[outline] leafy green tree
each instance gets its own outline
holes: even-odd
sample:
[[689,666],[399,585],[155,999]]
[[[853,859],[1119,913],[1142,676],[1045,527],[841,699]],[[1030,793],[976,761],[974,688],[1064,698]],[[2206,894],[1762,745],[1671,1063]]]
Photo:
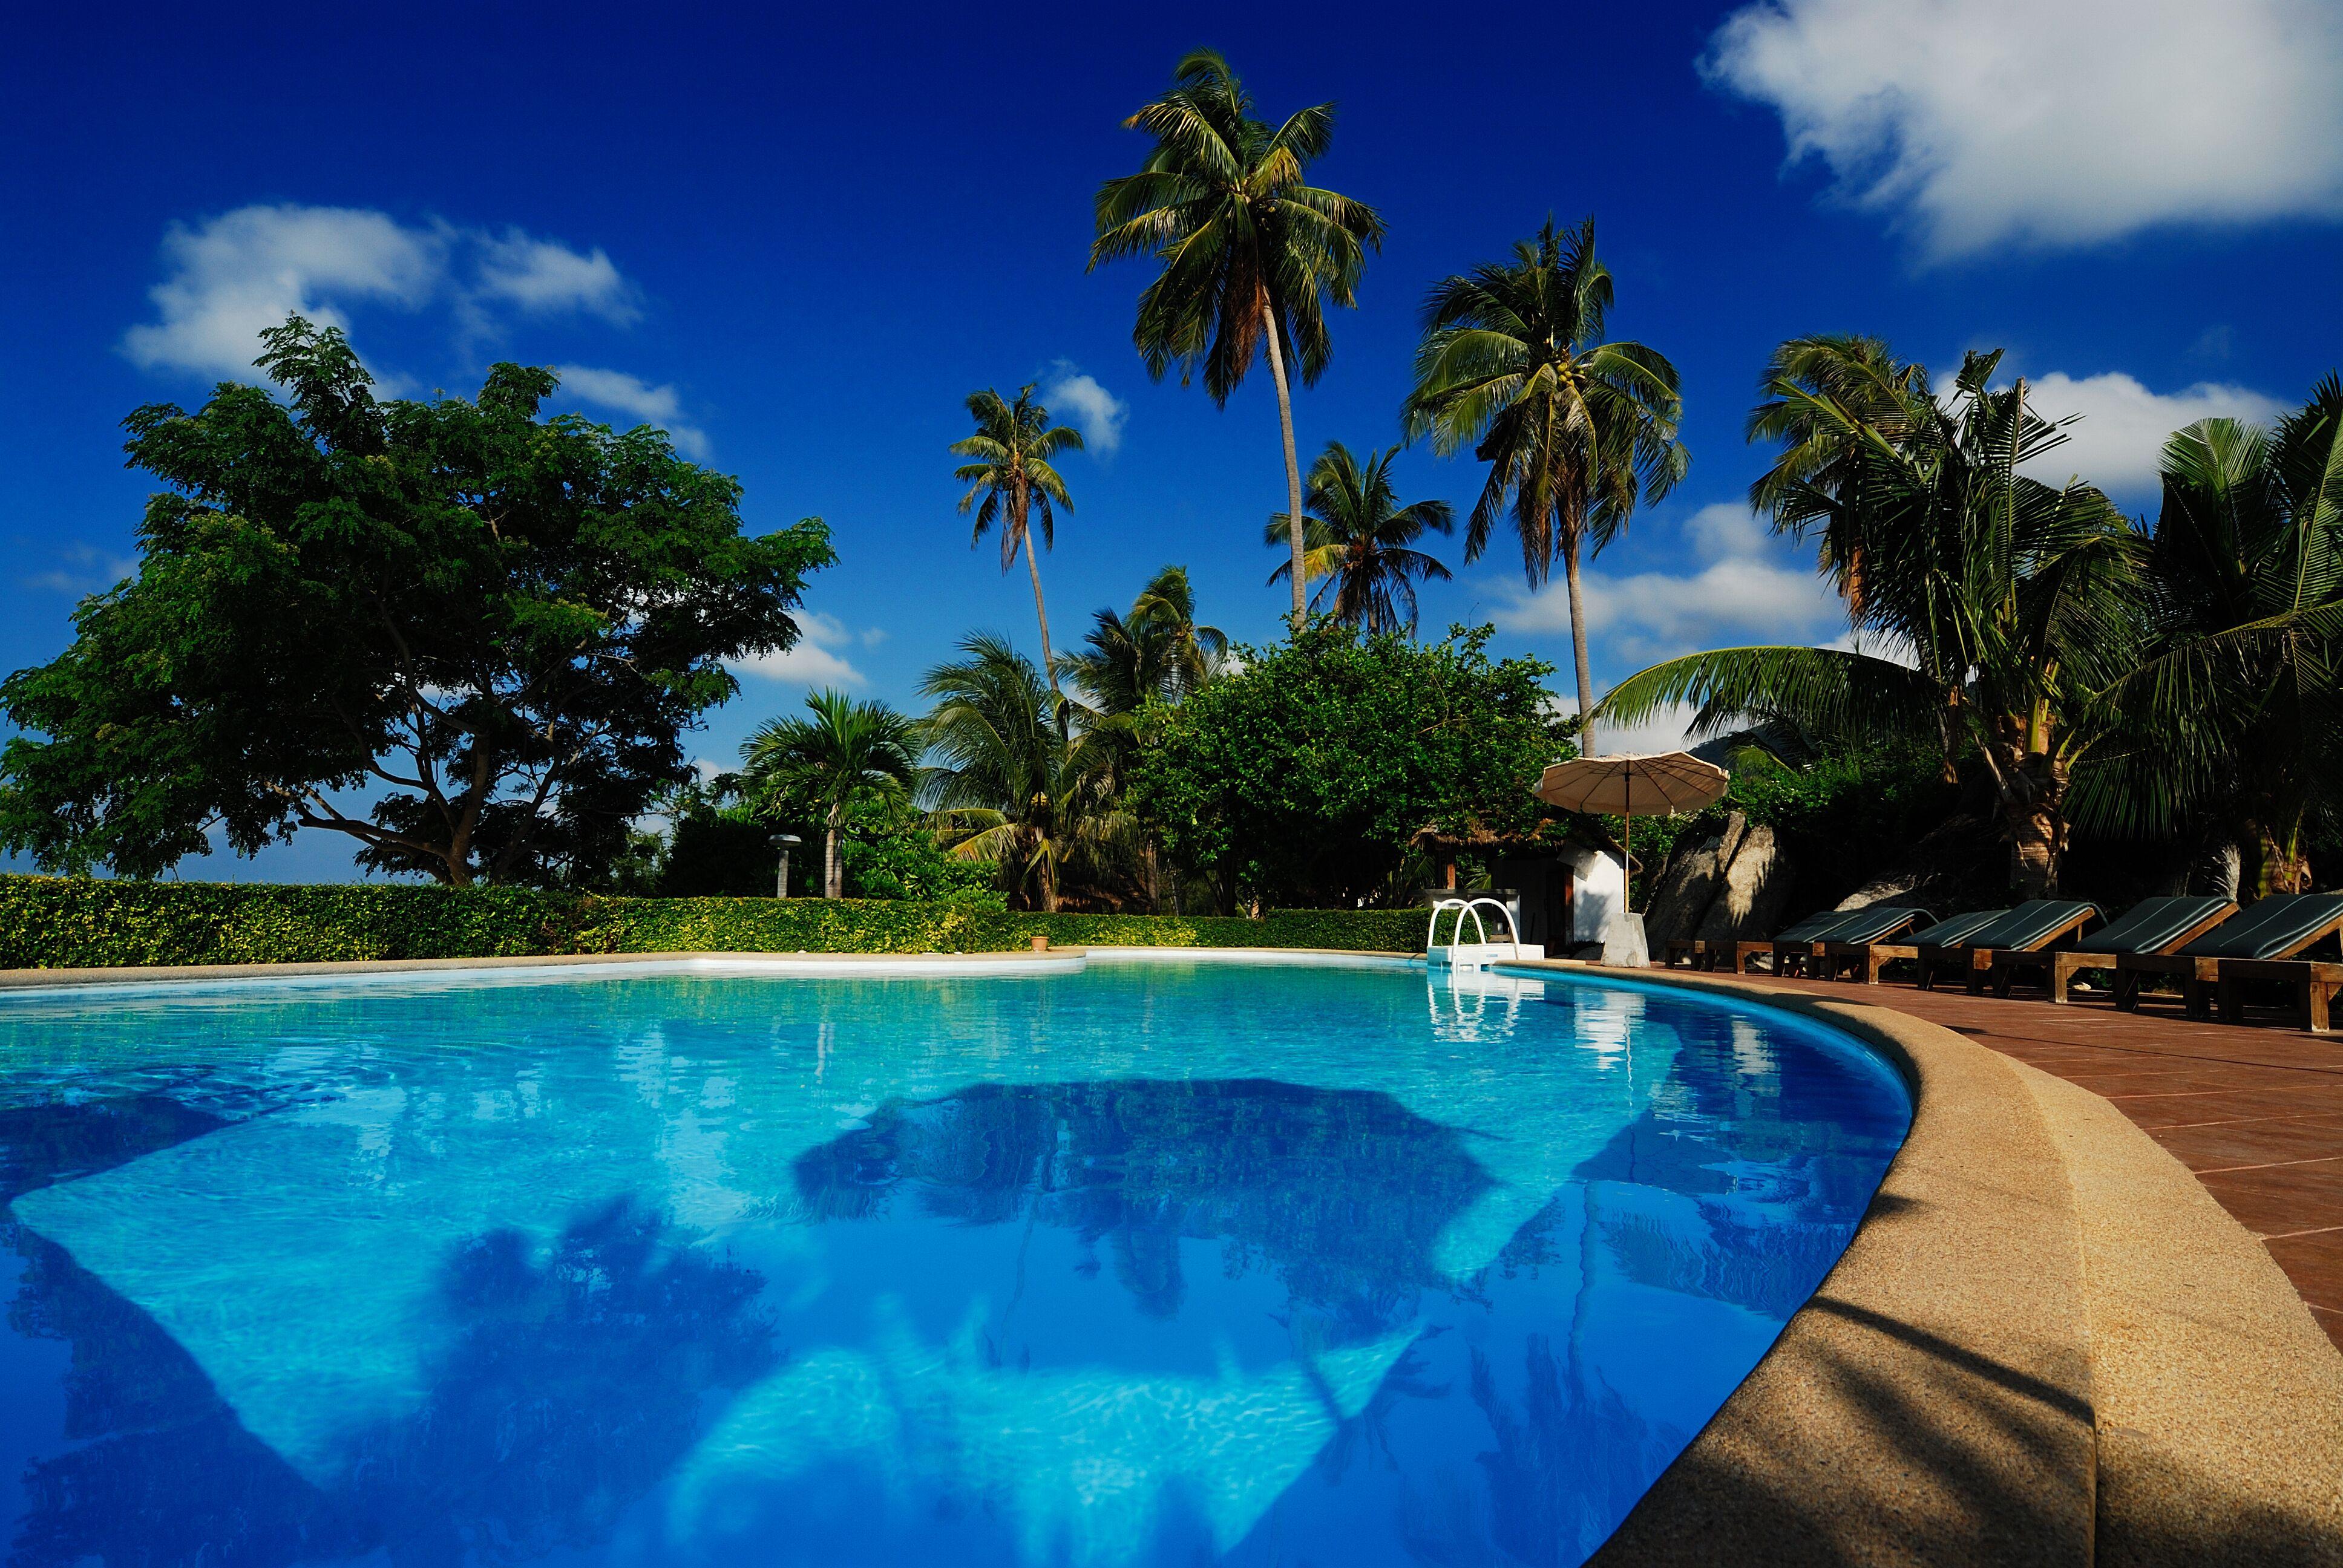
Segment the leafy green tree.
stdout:
[[970,635],[960,646],[965,658],[930,669],[920,690],[936,703],[921,729],[931,762],[923,789],[928,804],[965,835],[954,847],[962,859],[993,860],[1011,895],[1056,911],[1069,869],[1093,869],[1129,850],[1129,825],[1105,788],[1097,750],[1068,736],[1059,703],[1033,665],[997,635]]
[[[1417,621],[1415,582],[1452,576],[1437,558],[1412,548],[1427,529],[1444,534],[1453,530],[1453,508],[1443,499],[1399,504],[1389,474],[1398,448],[1370,453],[1363,466],[1342,442],[1330,442],[1310,473],[1303,563],[1309,578],[1321,583],[1312,603],[1332,592],[1332,618],[1371,633],[1403,631],[1413,636]],[[1264,543],[1284,547],[1290,535],[1290,518],[1279,513],[1265,525]],[[1290,558],[1271,574],[1271,583],[1291,575],[1294,565]]]
[[1457,630],[1435,645],[1318,623],[1287,646],[1242,649],[1243,662],[1170,710],[1131,779],[1130,803],[1179,862],[1217,877],[1228,904],[1242,882],[1267,900],[1291,905],[1346,904],[1384,893],[1415,835],[1427,827],[1459,833],[1477,824],[1503,834],[1534,830],[1543,811],[1530,792],[1544,765],[1569,749],[1543,682],[1552,667],[1530,658],[1491,662],[1484,650],[1490,629]]
[[1685,473],[1689,457],[1678,436],[1682,407],[1676,370],[1664,356],[1636,342],[1604,340],[1614,292],[1612,272],[1596,256],[1593,218],[1564,233],[1549,218],[1537,236],[1515,245],[1513,256],[1443,280],[1426,297],[1413,387],[1403,405],[1403,422],[1410,439],[1428,437],[1443,457],[1470,447],[1490,472],[1466,525],[1465,560],[1477,559],[1502,514],[1511,511],[1530,586],[1546,582],[1557,553],[1564,565],[1583,745],[1592,755],[1594,699],[1580,578],[1581,555],[1598,552],[1623,528],[1638,503],[1660,500]]
[[824,897],[844,897],[841,837],[850,808],[863,796],[907,793],[914,779],[919,745],[917,722],[879,701],[859,701],[834,689],[809,694],[805,705],[811,718],[779,718],[762,725],[741,748],[743,792],[753,802],[786,790],[820,809],[824,839]]
[[[477,400],[380,401],[340,332],[296,318],[264,334],[263,366],[286,395],[226,384],[196,412],[153,404],[126,420],[131,465],[162,481],[141,523],[138,577],[81,605],[69,649],[0,685],[0,702],[22,730],[0,759],[0,840],[49,866],[151,877],[206,847],[215,828],[242,854],[309,827],[349,835],[367,867],[425,872],[449,884],[594,880],[626,847],[628,823],[686,768],[679,737],[737,689],[726,662],[791,645],[804,576],[834,558],[819,519],[755,538],[741,531],[738,482],[679,458],[663,431],[616,433],[576,417],[537,417],[555,373],[508,364],[493,367]],[[362,816],[347,803],[357,790],[374,798]]]
[[952,445],[951,453],[975,459],[954,471],[956,479],[971,487],[958,504],[963,515],[976,508],[972,547],[998,522],[1001,527],[1003,572],[1009,570],[1021,545],[1032,579],[1042,653],[1042,667],[1054,690],[1056,679],[1046,608],[1032,539],[1032,527],[1037,523],[1045,547],[1053,543],[1053,508],[1070,513],[1074,509],[1063,480],[1048,460],[1063,451],[1083,449],[1082,437],[1071,427],[1051,426],[1049,409],[1033,401],[1034,386],[1028,384],[1009,402],[990,387],[970,395],[965,402],[977,427],[974,434]]
[[[1695,703],[1694,732],[1714,734],[1745,722],[1787,721],[1808,734],[1857,742],[1932,739],[1947,765],[1972,748],[1990,775],[2012,855],[2012,882],[2030,897],[2055,890],[2068,833],[2065,800],[2075,768],[2112,732],[2104,693],[2132,663],[2139,628],[2138,542],[2104,494],[2077,480],[2054,487],[2017,471],[2066,439],[2061,427],[2033,413],[2026,382],[1991,390],[1998,354],[1969,354],[1950,398],[1940,403],[1920,367],[1847,364],[1879,357],[1859,340],[1798,340],[1778,351],[1754,429],[1783,433],[1787,457],[1752,492],[1785,533],[1823,536],[1825,568],[1849,605],[1852,628],[1881,652],[1780,646],[1721,649],[1665,661],[1622,681],[1596,710],[1603,718],[1633,724],[1678,703]],[[1869,388],[1864,398],[1842,402],[1828,390],[1840,374]]]
[[2258,895],[2304,890],[2309,881],[2305,828],[2317,814],[2343,807],[2343,384],[2329,377],[2302,407],[2268,431],[2229,419],[2206,419],[2175,435],[2163,454],[2163,505],[2146,558],[2148,613],[2145,648],[2108,694],[2127,721],[2126,744],[2077,779],[2077,819],[2113,830],[2166,832],[2191,816],[2212,818],[2246,852],[2247,886]]
[[1090,266],[1128,256],[1152,258],[1161,269],[1141,294],[1133,340],[1153,378],[1177,361],[1183,387],[1201,364],[1207,393],[1222,407],[1263,354],[1275,387],[1289,494],[1290,547],[1294,567],[1292,618],[1297,630],[1305,621],[1302,477],[1293,432],[1290,378],[1297,369],[1304,385],[1315,385],[1332,355],[1324,305],[1353,307],[1367,247],[1380,246],[1384,226],[1372,207],[1305,183],[1307,170],[1330,146],[1335,108],[1332,102],[1300,110],[1274,128],[1254,116],[1253,101],[1222,55],[1204,48],[1180,60],[1171,89],[1124,122],[1155,139],[1138,173],[1105,182],[1095,199],[1096,234]]

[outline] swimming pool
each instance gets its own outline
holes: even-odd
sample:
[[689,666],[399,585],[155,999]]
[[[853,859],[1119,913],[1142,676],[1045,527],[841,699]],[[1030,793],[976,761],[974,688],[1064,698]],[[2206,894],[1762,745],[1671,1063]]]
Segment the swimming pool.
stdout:
[[85,1563],[1323,1564],[1580,1563],[1752,1368],[1843,1249],[1909,1124],[1910,1102],[1893,1072],[1855,1042],[1802,1019],[1659,987],[1485,975],[1432,980],[1419,964],[1150,961],[1064,972],[847,976],[533,970],[0,997],[0,1491],[16,1568]]

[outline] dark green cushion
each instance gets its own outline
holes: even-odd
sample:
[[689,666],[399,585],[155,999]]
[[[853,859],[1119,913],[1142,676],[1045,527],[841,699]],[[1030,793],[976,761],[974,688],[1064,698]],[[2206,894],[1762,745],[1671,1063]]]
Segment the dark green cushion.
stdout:
[[2240,959],[2267,959],[2285,956],[2343,920],[2343,894],[2311,894],[2308,895],[2276,895],[2258,900],[2220,926],[2179,950],[2185,956]]
[[1934,920],[1928,911],[1912,907],[1876,905],[1848,911],[1845,919],[1834,928],[1827,940],[1857,943],[1885,942],[1919,924]]
[[1978,948],[2030,950],[2040,946],[2079,916],[2098,914],[2097,905],[2075,900],[2036,900],[2022,902],[1967,939],[1967,945]]
[[1976,933],[2009,913],[2006,909],[1960,914],[1915,933],[1910,940],[1915,946],[1952,946],[1966,943]]
[[2217,896],[2170,896],[2146,900],[2088,939],[2087,945],[2092,951],[2116,954],[2160,952],[2231,902]]

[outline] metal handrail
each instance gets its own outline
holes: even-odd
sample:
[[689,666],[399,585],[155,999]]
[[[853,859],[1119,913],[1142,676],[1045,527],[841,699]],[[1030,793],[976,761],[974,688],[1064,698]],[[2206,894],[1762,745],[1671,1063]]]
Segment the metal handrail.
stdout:
[[1478,906],[1487,905],[1503,918],[1507,940],[1516,960],[1521,955],[1518,931],[1511,912],[1502,901],[1484,896],[1473,899],[1448,898],[1434,900],[1427,930],[1426,952],[1436,945],[1437,922],[1441,913],[1452,909],[1458,912],[1450,947],[1460,946],[1463,919],[1468,914],[1473,919],[1479,946],[1489,946],[1486,926],[1477,911]]

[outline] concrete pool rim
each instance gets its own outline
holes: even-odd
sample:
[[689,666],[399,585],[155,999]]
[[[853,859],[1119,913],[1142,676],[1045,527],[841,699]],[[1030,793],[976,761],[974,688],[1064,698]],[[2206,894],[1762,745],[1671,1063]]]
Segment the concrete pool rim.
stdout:
[[[1594,1555],[1607,1568],[1650,1563],[2343,1563],[2343,1360],[2264,1250],[2179,1163],[2105,1101],[1935,1025],[1875,1003],[1752,987],[1722,977],[1526,961],[1503,970],[1565,982],[1696,991],[1833,1027],[1878,1053],[1902,1076],[1914,1106],[1911,1129],[1846,1251],[1766,1355]],[[0,992],[282,982],[469,970],[598,968],[621,973],[1053,974],[1102,962],[1182,960],[1383,968],[1407,956],[1282,949],[1064,949],[1007,954],[673,953],[0,972]]]

